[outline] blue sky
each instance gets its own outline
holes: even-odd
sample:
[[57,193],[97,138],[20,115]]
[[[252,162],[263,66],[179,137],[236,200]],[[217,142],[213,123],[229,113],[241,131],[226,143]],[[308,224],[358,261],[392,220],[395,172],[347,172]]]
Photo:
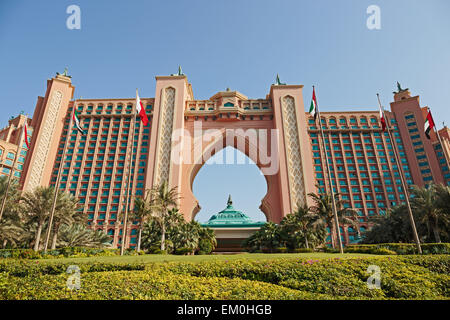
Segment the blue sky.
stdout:
[[[450,124],[448,109],[450,100],[450,0],[398,0],[394,1],[366,0],[315,1],[211,0],[169,1],[68,1],[64,0],[40,1],[0,0],[0,99],[2,106],[0,125],[5,126],[9,117],[23,110],[31,115],[38,95],[45,95],[46,80],[67,66],[76,88],[74,97],[95,98],[133,97],[137,86],[142,97],[154,97],[155,76],[175,73],[179,64],[192,84],[195,98],[205,99],[228,87],[241,92],[251,98],[265,98],[278,72],[283,82],[304,85],[305,104],[309,103],[312,84],[316,85],[320,110],[375,110],[377,106],[376,93],[380,93],[384,106],[391,102],[396,80],[421,97],[421,104],[431,106],[438,127],[444,121]],[[257,168],[251,165],[203,167],[194,183],[194,191],[203,208],[198,217],[201,221],[224,207],[228,193],[232,193],[236,206],[258,220],[262,219],[258,207],[267,187]],[[66,29],[66,8],[73,3],[81,7],[81,30]],[[381,10],[381,30],[369,30],[366,26],[368,5],[378,5]]]

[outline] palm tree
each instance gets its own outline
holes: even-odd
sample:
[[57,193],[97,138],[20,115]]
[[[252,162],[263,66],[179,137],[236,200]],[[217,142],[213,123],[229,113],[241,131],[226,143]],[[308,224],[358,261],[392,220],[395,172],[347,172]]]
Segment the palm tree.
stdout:
[[[440,232],[439,228],[440,220],[444,220],[448,215],[437,205],[441,200],[440,200],[436,191],[436,186],[433,184],[431,184],[427,187],[423,187],[413,186],[411,189],[411,204],[412,208],[420,217],[420,221],[426,225],[428,230],[432,230],[430,231],[433,232],[436,243],[441,243]],[[441,196],[445,196],[445,190],[439,189],[442,193]]]
[[57,199],[57,203],[53,222],[53,226],[52,230],[53,234],[52,240],[51,249],[56,249],[57,239],[61,226],[66,225],[71,225],[75,223],[80,223],[85,222],[85,216],[77,211],[78,201],[72,194],[60,191]]
[[306,204],[302,205],[298,204],[297,210],[287,216],[281,221],[282,233],[287,243],[293,248],[297,248],[299,241],[304,241],[305,247],[309,248],[310,243],[316,242],[321,237],[324,241],[324,236],[319,236],[320,231],[325,228],[324,222],[315,215]]
[[[20,194],[19,185],[16,179],[11,180],[11,181],[8,193],[6,200],[4,211],[4,215],[11,213],[20,214],[19,205]],[[0,176],[0,205],[4,199],[7,187],[8,181],[8,176]]]
[[281,242],[280,235],[280,227],[272,222],[268,222],[250,237],[246,242],[251,246],[258,249],[265,249],[270,251],[268,252],[273,252],[273,248],[274,249],[279,246]]
[[149,189],[146,193],[145,197],[137,197],[135,200],[135,204],[134,209],[132,212],[132,219],[138,220],[139,222],[138,240],[137,247],[137,252],[140,252],[141,248],[142,231],[144,227],[144,223],[146,219],[152,212],[152,206],[151,197],[152,193]]
[[18,243],[22,240],[23,233],[24,231],[19,221],[14,221],[14,219],[11,219],[5,214],[0,222],[0,243],[4,249],[8,244],[12,247],[17,247]]
[[110,245],[110,237],[103,232],[98,230],[96,231],[89,229],[83,224],[76,223],[72,225],[65,225],[61,227],[59,242],[61,246],[73,247],[77,246],[94,247],[104,247]]
[[174,238],[174,242],[177,242],[179,246],[190,249],[192,255],[198,247],[199,241],[200,240],[199,231],[201,227],[199,223],[195,221],[192,221],[188,223],[184,223],[179,226],[178,231]]
[[179,199],[179,195],[177,192],[175,187],[170,189],[167,181],[163,181],[161,185],[157,186],[152,189],[152,208],[153,216],[159,223],[161,227],[161,250],[164,252],[165,248],[166,226],[165,221],[168,215],[169,208],[177,205],[177,200]]
[[214,230],[211,229],[206,227],[201,227],[200,225],[199,234],[199,240],[202,241],[207,241],[211,246],[212,250],[214,250],[215,249],[217,245],[217,241]]
[[25,192],[22,198],[24,209],[25,214],[28,215],[28,223],[36,223],[37,225],[34,242],[34,251],[38,251],[39,249],[42,231],[50,212],[52,205],[54,191],[54,187],[38,187],[31,192]]
[[[318,219],[322,220],[331,230],[331,237],[333,249],[336,245],[336,241],[335,237],[337,232],[335,228],[340,226],[334,226],[334,216],[332,208],[332,198],[331,194],[327,194],[319,195],[312,193],[307,194],[313,199],[315,205],[311,207],[312,212],[317,215]],[[337,215],[339,220],[339,223],[343,225],[350,225],[356,229],[359,235],[360,231],[358,221],[358,216],[356,211],[350,208],[345,208],[344,201],[340,199],[339,193],[335,193],[335,199]]]

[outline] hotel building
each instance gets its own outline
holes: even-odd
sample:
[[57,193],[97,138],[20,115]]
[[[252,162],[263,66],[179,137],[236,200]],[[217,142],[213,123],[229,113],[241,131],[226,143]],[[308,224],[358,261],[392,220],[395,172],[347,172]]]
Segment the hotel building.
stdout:
[[[194,218],[200,207],[192,192],[192,182],[203,163],[194,166],[176,165],[171,160],[171,134],[177,127],[192,132],[195,121],[202,121],[204,129],[215,128],[276,128],[280,129],[280,172],[273,176],[266,176],[268,192],[260,207],[268,219],[277,223],[294,208],[296,203],[310,202],[307,192],[327,192],[330,188],[324,169],[325,161],[319,129],[307,112],[295,110],[304,110],[302,91],[303,86],[276,84],[271,86],[269,94],[263,99],[249,99],[239,92],[227,90],[217,93],[207,100],[195,100],[191,85],[184,74],[157,77],[155,98],[141,98],[149,119],[149,125],[144,127],[137,116],[134,133],[132,129],[134,97],[119,99],[85,99],[73,100],[74,88],[70,76],[58,74],[47,82],[47,89],[43,97],[38,97],[33,117],[28,120],[30,151],[24,143],[20,148],[14,175],[20,182],[24,191],[29,191],[39,186],[54,186],[61,161],[63,162],[60,187],[80,199],[80,213],[86,215],[90,226],[103,231],[111,236],[113,246],[120,246],[122,239],[121,215],[125,211],[129,161],[133,153],[129,203],[132,210],[133,199],[164,180],[168,180],[171,187],[177,187],[183,198],[178,207],[187,220]],[[362,230],[368,227],[367,217],[380,214],[405,200],[405,194],[400,182],[400,172],[395,162],[393,143],[399,152],[401,164],[408,185],[424,186],[432,182],[450,185],[450,173],[446,160],[450,155],[450,130],[446,127],[438,131],[444,145],[441,145],[435,133],[431,132],[431,140],[427,139],[423,131],[427,108],[420,106],[419,96],[412,96],[409,90],[398,88],[386,114],[391,125],[394,141],[390,141],[387,131],[382,132],[378,110],[362,111],[321,112],[322,122],[334,190],[340,193],[346,206],[358,210]],[[9,175],[16,154],[22,128],[26,118],[22,114],[9,120],[8,126],[0,130],[0,175]],[[76,128],[69,129],[69,118],[75,107],[85,135],[81,135]],[[129,226],[126,247],[135,247],[138,224],[134,222]],[[347,244],[356,240],[356,233],[351,227],[341,226],[343,242]],[[252,146],[246,146],[243,152],[249,155]],[[67,139],[67,147],[63,158],[63,149]]]

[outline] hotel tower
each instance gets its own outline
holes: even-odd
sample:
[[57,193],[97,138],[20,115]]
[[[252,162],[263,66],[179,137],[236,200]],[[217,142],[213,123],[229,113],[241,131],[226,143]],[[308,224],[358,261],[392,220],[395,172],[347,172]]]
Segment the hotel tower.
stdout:
[[[260,207],[268,220],[277,223],[298,204],[311,203],[307,193],[312,192],[327,192],[330,188],[324,169],[325,159],[318,125],[304,109],[303,85],[272,84],[266,98],[250,99],[240,92],[228,90],[215,93],[209,100],[195,100],[192,88],[185,75],[180,72],[170,76],[156,76],[155,97],[140,98],[150,121],[145,128],[138,117],[132,133],[135,97],[119,99],[98,98],[73,100],[75,87],[67,73],[59,74],[48,80],[45,96],[38,97],[32,118],[28,119],[22,114],[10,119],[7,126],[0,130],[0,175],[9,175],[13,169],[13,177],[19,180],[24,191],[29,191],[39,186],[55,186],[61,160],[62,166],[60,189],[70,192],[80,201],[80,213],[86,215],[90,227],[104,231],[111,236],[113,246],[118,247],[122,241],[121,216],[125,209],[128,176],[131,154],[130,210],[136,197],[165,180],[182,195],[179,205],[180,211],[187,220],[193,219],[201,207],[192,192],[193,180],[206,159],[194,164],[180,163],[174,160],[172,134],[178,128],[193,133],[196,121],[201,121],[203,130],[218,129],[225,133],[226,129],[278,129],[278,149],[270,152],[279,152],[279,171],[274,175],[265,175],[268,189]],[[379,110],[361,111],[320,112],[334,191],[340,193],[347,207],[357,210],[362,231],[367,229],[368,217],[380,214],[405,200],[405,190],[401,187],[400,172],[395,162],[393,144],[398,151],[403,172],[408,185],[424,186],[432,182],[450,185],[450,172],[446,161],[450,156],[450,131],[446,126],[438,131],[443,145],[433,131],[428,139],[423,131],[428,108],[420,105],[419,96],[412,96],[409,90],[398,87],[386,115],[395,141],[390,141],[387,131],[382,131]],[[134,247],[136,243],[138,222],[133,222],[129,226],[126,247]],[[341,225],[342,240],[347,244],[356,241],[356,230]],[[251,156],[256,149],[251,143],[239,148],[263,170],[264,164]],[[69,121],[74,107],[77,113],[84,136],[75,128],[69,128]],[[28,127],[29,151],[25,143],[19,148],[21,131],[26,120]],[[183,139],[183,150],[195,149],[196,140]],[[207,144],[200,152],[211,152]],[[234,140],[223,145],[238,146]],[[12,168],[18,150],[16,167]],[[67,139],[67,147],[63,156],[63,149]]]

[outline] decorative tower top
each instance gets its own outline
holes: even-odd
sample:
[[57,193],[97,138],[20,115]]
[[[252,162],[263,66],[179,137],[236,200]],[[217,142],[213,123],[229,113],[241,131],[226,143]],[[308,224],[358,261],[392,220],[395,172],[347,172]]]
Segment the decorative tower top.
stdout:
[[407,99],[411,97],[411,95],[409,89],[410,88],[402,89],[402,88],[399,82],[397,80],[397,90],[399,91],[395,91],[393,92],[394,96],[394,101],[396,102],[398,101]]
[[185,75],[182,71],[182,69],[180,65],[178,68],[178,72],[175,74],[171,74],[171,76],[181,76]]
[[231,193],[228,198],[227,205],[227,206],[231,207],[229,206],[232,206],[232,202]]
[[278,73],[276,77],[276,81],[275,85],[286,85],[286,83],[281,83]]
[[397,87],[398,91],[396,92],[392,92],[395,94],[407,91],[409,90],[409,88],[403,89],[402,89],[400,84],[397,80]]
[[62,76],[70,78],[72,77],[69,75],[68,74],[68,70],[67,66],[64,70],[64,71],[61,75],[59,72],[55,73],[59,76]]

